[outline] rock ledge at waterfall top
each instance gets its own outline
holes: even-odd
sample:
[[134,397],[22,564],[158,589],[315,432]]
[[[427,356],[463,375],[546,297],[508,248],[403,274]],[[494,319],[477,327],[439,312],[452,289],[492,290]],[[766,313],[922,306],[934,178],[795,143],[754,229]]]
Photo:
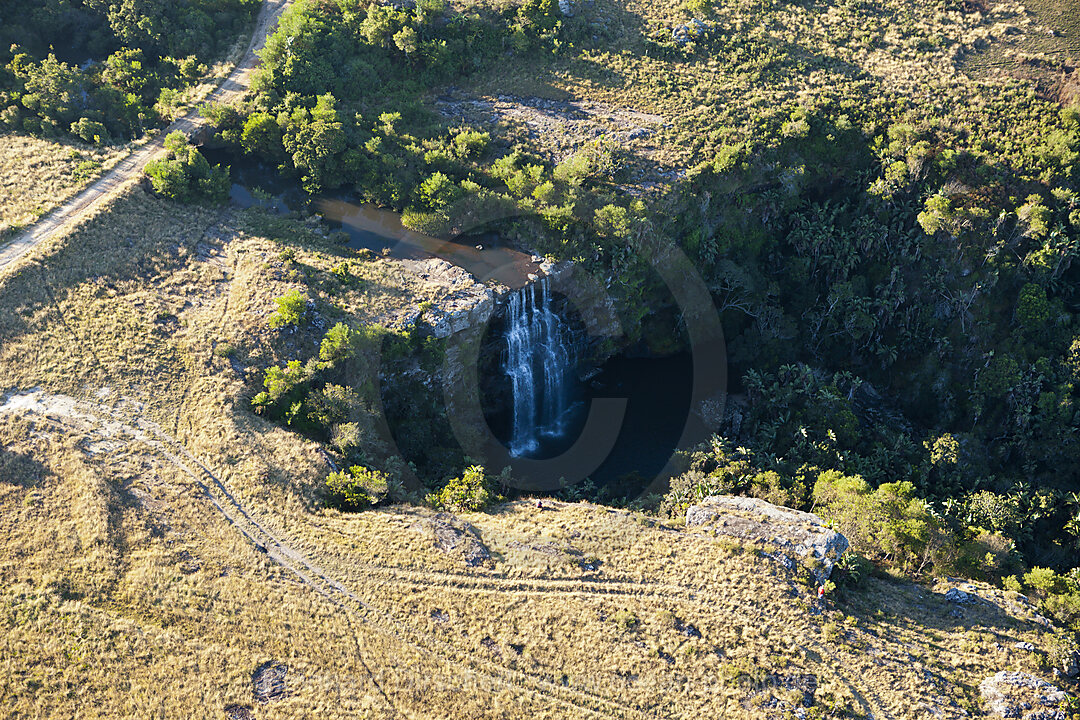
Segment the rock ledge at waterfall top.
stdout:
[[686,513],[686,527],[698,527],[745,541],[758,542],[777,551],[791,562],[787,567],[794,567],[795,562],[810,560],[820,563],[810,568],[819,584],[828,579],[834,565],[849,547],[849,542],[842,534],[826,527],[820,517],[814,514],[778,506],[756,498],[720,495],[707,497],[699,504],[690,506]]
[[500,287],[491,288],[479,282],[465,269],[440,258],[427,258],[415,260],[403,260],[402,265],[409,271],[431,282],[437,282],[451,290],[447,296],[422,313],[424,322],[429,325],[434,336],[441,339],[475,326],[486,324],[494,312],[497,296],[506,289]]

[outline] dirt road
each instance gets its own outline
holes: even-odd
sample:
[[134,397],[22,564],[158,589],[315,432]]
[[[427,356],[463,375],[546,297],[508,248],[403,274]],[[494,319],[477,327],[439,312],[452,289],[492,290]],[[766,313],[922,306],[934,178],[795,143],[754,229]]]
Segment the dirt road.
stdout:
[[[71,225],[131,183],[138,180],[146,164],[163,152],[164,138],[168,133],[179,130],[189,135],[201,124],[197,106],[172,123],[153,139],[132,153],[79,193],[49,213],[32,226],[24,230],[0,249],[0,275],[39,244]],[[278,19],[291,0],[265,0],[257,20],[255,29],[246,52],[236,67],[206,99],[207,102],[232,102],[246,91],[253,71],[260,62],[256,52],[264,46],[267,38],[276,25]]]

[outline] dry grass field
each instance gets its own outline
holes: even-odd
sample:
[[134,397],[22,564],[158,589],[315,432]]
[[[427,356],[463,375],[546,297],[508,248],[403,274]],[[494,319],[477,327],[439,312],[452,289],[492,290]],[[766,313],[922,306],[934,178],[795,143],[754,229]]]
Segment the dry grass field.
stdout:
[[[0,281],[0,523],[0,713],[8,717],[201,717],[618,718],[785,717],[802,707],[807,717],[952,718],[979,711],[976,687],[982,678],[1004,668],[1039,672],[1037,656],[1012,647],[1017,640],[1040,644],[1041,632],[1020,600],[982,587],[988,602],[956,608],[937,589],[873,577],[845,601],[818,604],[803,577],[753,549],[623,511],[585,504],[515,502],[457,519],[408,505],[349,515],[324,508],[318,494],[328,465],[315,444],[255,416],[248,408],[253,366],[312,351],[305,333],[267,338],[266,319],[274,299],[305,277],[327,322],[338,312],[389,325],[440,292],[385,260],[361,261],[328,240],[316,227],[243,212],[175,206],[134,190]],[[329,270],[344,261],[357,283],[336,285]],[[478,543],[489,557],[469,566],[461,547]]]
[[15,134],[0,134],[0,239],[13,229],[29,224],[76,193],[107,168],[116,162],[124,153],[123,148],[98,148],[71,141],[56,141]]

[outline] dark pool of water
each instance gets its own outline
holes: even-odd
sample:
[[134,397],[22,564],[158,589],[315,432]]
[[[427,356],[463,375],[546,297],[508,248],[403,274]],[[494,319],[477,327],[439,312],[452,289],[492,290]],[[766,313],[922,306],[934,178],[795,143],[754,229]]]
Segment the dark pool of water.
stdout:
[[[688,353],[665,357],[616,357],[606,362],[592,378],[577,385],[574,391],[577,400],[566,420],[563,433],[556,437],[542,437],[540,450],[530,454],[530,459],[552,459],[568,451],[578,439],[594,404],[605,399],[626,400],[625,411],[618,423],[614,444],[592,446],[589,465],[599,465],[587,472],[582,465],[560,469],[559,474],[571,485],[577,485],[587,479],[607,497],[635,497],[647,489],[664,469],[679,444],[689,420],[693,435],[699,423],[691,412],[692,384],[692,360]],[[492,431],[506,445],[511,433],[509,417],[496,412],[490,415]]]

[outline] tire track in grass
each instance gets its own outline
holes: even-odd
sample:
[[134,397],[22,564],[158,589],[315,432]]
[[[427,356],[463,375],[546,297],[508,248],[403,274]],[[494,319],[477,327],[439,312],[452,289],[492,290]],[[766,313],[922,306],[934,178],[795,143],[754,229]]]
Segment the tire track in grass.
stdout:
[[55,422],[58,417],[81,421],[108,438],[141,442],[156,451],[192,479],[211,506],[260,552],[264,552],[271,561],[295,575],[306,585],[335,605],[352,612],[357,618],[380,633],[437,661],[518,691],[577,711],[604,718],[658,717],[610,699],[503,666],[463,651],[436,637],[410,626],[364,600],[343,584],[326,573],[260,523],[213,472],[174,439],[163,433],[156,424],[136,414],[124,416],[114,409],[62,395],[51,395],[39,390],[21,393],[13,392],[0,396],[0,413],[32,412]]

